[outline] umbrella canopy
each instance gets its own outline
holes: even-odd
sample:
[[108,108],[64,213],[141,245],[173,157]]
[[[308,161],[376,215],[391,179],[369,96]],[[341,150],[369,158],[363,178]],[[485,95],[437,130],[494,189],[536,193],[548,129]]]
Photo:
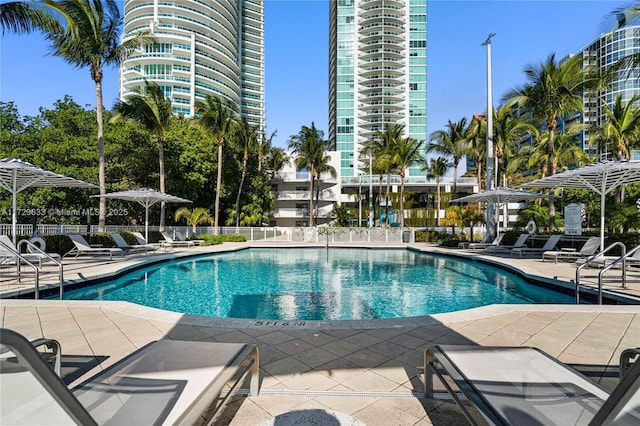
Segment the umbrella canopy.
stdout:
[[16,158],[5,158],[0,161],[0,187],[9,191],[12,195],[12,233],[13,243],[16,244],[17,204],[17,194],[25,189],[32,187],[67,187],[90,188],[98,188],[98,186],[79,180],[39,168],[32,164]]
[[527,183],[519,186],[521,188],[554,188],[558,187],[569,188],[590,189],[600,195],[601,201],[600,246],[601,250],[604,249],[605,207],[605,196],[616,188],[624,184],[640,182],[640,163],[623,161],[619,162],[606,161],[596,163],[550,176]]
[[[145,238],[148,242],[148,217],[149,207],[158,202],[185,203],[191,203],[192,201],[148,188],[144,188],[142,189],[132,190],[110,193],[103,195],[106,198],[120,199],[124,200],[137,202],[145,208]],[[93,197],[101,197],[97,195]]]
[[[450,202],[455,203],[476,203],[480,202],[487,203],[493,203],[497,204],[523,201],[534,198],[543,198],[549,195],[504,187],[497,187],[493,189],[482,191],[478,193],[455,199]],[[499,235],[499,222],[496,228],[497,238]]]

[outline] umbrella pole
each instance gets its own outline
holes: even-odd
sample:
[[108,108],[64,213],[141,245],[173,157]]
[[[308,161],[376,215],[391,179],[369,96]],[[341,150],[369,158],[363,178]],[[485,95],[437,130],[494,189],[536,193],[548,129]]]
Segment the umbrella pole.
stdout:
[[16,245],[17,238],[16,234],[17,230],[17,173],[18,172],[14,171],[13,181],[12,208],[12,238],[14,246]]
[[605,203],[606,199],[605,194],[605,184],[607,180],[606,174],[605,177],[602,181],[601,196],[601,213],[600,234],[601,232],[600,239],[600,251],[604,250],[605,246],[605,238],[604,234],[605,226]]
[[148,212],[149,208],[150,207],[146,206],[145,211],[145,239],[147,242],[147,243],[149,242],[148,235]]

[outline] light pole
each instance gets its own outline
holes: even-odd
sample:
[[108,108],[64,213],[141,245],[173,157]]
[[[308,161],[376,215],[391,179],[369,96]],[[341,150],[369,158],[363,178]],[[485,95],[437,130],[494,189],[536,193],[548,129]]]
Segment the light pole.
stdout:
[[358,227],[361,227],[362,215],[362,193],[361,189],[362,183],[362,174],[360,171],[358,174],[359,181],[358,194]]
[[[493,117],[492,94],[492,71],[491,48],[491,38],[497,34],[491,32],[485,41],[480,45],[486,46],[487,58],[487,129],[486,152],[486,189],[490,190],[494,188],[494,159],[493,136]],[[486,214],[487,233],[492,239],[495,235],[495,217],[494,213],[495,209],[494,203],[488,203]]]

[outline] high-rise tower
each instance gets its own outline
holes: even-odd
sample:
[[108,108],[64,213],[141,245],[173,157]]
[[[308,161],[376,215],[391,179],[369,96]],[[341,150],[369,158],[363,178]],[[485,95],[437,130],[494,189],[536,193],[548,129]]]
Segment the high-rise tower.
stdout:
[[[329,80],[329,138],[334,140],[341,157],[341,175],[344,182],[353,182],[354,177],[363,172],[368,166],[358,159],[364,143],[374,137],[377,131],[383,131],[385,124],[401,124],[405,126],[405,135],[426,142],[426,50],[427,0],[330,0]],[[406,181],[411,182],[411,176],[420,176],[424,182],[424,173],[417,169],[412,169]]]
[[159,84],[171,99],[174,113],[194,116],[194,102],[204,99],[205,95],[219,96],[235,104],[238,111],[262,132],[264,128],[264,12],[262,0],[227,0],[205,1],[188,0],[172,1],[146,0],[126,0],[124,4],[125,19],[124,28],[124,38],[143,30],[150,30],[157,42],[131,55],[123,64],[120,70],[120,96],[124,98],[135,88],[144,86],[143,79],[151,80]]

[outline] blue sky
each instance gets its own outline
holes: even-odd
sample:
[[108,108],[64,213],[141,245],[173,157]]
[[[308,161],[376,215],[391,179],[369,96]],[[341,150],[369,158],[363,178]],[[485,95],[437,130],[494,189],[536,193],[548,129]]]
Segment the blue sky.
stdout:
[[[428,86],[428,133],[442,129],[448,120],[456,121],[486,111],[486,50],[481,44],[490,32],[497,33],[492,40],[494,105],[498,104],[506,91],[525,82],[523,70],[527,65],[541,63],[552,53],[559,59],[582,48],[600,34],[613,29],[612,11],[631,2],[614,0],[512,1],[478,0],[472,1],[430,0],[428,4]],[[310,125],[312,121],[327,134],[328,98],[328,0],[265,0],[265,45],[267,134],[277,130],[276,145],[286,147],[289,136],[297,133],[302,125]],[[15,101],[22,115],[36,115],[40,106],[51,108],[55,101],[69,94],[82,106],[95,107],[94,85],[87,69],[71,69],[62,59],[50,56],[45,43],[39,34],[27,36],[4,35],[0,40],[0,99],[4,102]],[[109,109],[118,97],[118,73],[116,69],[106,69],[103,86],[104,105]]]

